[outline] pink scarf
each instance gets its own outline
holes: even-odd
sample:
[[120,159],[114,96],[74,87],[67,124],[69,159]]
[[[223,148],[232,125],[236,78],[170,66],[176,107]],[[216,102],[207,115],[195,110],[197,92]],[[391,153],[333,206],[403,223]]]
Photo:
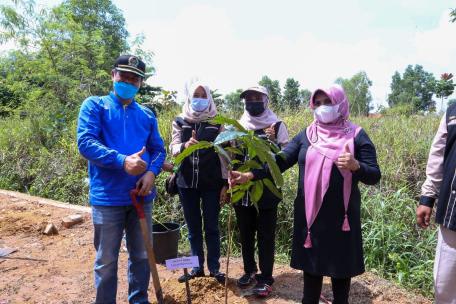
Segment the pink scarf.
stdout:
[[[331,172],[334,162],[338,159],[339,155],[345,151],[354,154],[354,138],[360,130],[360,127],[348,121],[349,113],[349,105],[347,97],[342,87],[335,85],[326,90],[318,89],[311,95],[310,104],[311,109],[315,110],[314,98],[317,92],[323,92],[330,98],[332,105],[339,105],[339,109],[340,117],[334,122],[327,124],[314,120],[311,125],[307,128],[306,132],[310,145],[307,151],[306,158],[304,179],[305,207],[308,232],[304,245],[305,248],[311,248],[312,244],[310,236],[310,229],[315,220],[322,205],[324,197],[329,186]],[[343,197],[345,212],[342,228],[343,231],[350,231],[347,215],[348,206],[350,198],[352,182],[352,174],[350,170],[345,170],[339,169],[344,180],[343,187]]]

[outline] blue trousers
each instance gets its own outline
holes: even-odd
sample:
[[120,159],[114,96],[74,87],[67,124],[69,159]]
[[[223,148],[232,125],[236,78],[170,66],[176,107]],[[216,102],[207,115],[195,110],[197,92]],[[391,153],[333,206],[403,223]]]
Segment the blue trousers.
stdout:
[[[133,206],[92,206],[92,217],[94,228],[94,245],[96,250],[96,254],[94,270],[96,294],[96,299],[95,303],[106,304],[116,303],[118,259],[122,239],[125,230],[127,248],[129,253],[128,266],[128,299],[129,303],[148,303],[148,289],[150,277],[150,270],[143,240],[138,216]],[[144,205],[144,209],[151,236],[152,221],[151,217],[152,209],[152,203],[148,203]]]

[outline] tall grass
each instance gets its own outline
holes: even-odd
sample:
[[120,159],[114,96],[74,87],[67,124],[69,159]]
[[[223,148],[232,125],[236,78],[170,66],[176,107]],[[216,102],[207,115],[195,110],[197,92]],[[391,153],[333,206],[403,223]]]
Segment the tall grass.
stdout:
[[[433,115],[425,116],[409,116],[387,115],[380,118],[355,117],[353,121],[364,128],[375,145],[382,174],[382,181],[375,187],[361,187],[362,195],[362,222],[366,265],[369,270],[409,288],[416,289],[428,296],[432,295],[432,264],[436,242],[435,227],[426,231],[418,229],[415,224],[415,209],[421,184],[425,178],[425,166],[431,142],[439,122],[439,117]],[[65,128],[60,129],[53,124],[52,117],[38,116],[21,119],[13,117],[0,121],[0,188],[15,190],[77,204],[87,204],[86,161],[79,156],[75,141],[76,122],[72,122]],[[293,213],[293,203],[296,193],[298,171],[296,165],[285,173],[284,199],[279,206],[276,244],[278,260],[288,261],[291,247]],[[167,196],[163,190],[166,174],[161,174],[157,179],[159,195],[154,208],[154,218],[160,221],[176,221],[184,224],[179,198]],[[290,136],[294,136],[311,122],[312,117],[308,109],[292,113],[281,113],[281,117],[288,127]],[[171,122],[179,111],[174,109],[159,114],[159,128],[167,147],[171,138]],[[225,250],[227,241],[226,235],[227,207],[221,211],[222,250]],[[233,253],[240,254],[239,238],[236,232]],[[181,243],[188,248],[184,238]],[[187,233],[184,227],[183,236]]]

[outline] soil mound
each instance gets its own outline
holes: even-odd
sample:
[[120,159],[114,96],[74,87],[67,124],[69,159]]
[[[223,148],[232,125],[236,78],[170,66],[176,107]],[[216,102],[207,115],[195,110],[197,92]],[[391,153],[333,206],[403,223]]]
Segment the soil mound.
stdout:
[[[189,281],[192,304],[224,303],[225,295],[224,286],[211,277],[202,277],[198,278],[195,278]],[[175,279],[169,279],[162,284],[162,288],[166,304],[186,304],[187,302],[185,283],[180,283]],[[229,281],[228,286],[228,302],[234,304],[246,304],[249,302],[232,291],[236,289],[234,281]],[[157,303],[153,301],[152,303]]]
[[15,210],[2,210],[0,213],[0,235],[5,236],[15,235],[19,233],[32,234],[40,234],[50,219],[42,213],[38,211],[22,210],[24,209],[18,208]]

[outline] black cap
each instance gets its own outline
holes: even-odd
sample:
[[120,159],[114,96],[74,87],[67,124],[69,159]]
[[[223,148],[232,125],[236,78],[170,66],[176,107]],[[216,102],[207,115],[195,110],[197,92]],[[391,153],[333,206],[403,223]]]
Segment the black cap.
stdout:
[[122,71],[131,72],[140,76],[144,78],[145,76],[145,63],[137,57],[133,55],[120,55],[122,56],[118,57],[114,65],[115,70]]

